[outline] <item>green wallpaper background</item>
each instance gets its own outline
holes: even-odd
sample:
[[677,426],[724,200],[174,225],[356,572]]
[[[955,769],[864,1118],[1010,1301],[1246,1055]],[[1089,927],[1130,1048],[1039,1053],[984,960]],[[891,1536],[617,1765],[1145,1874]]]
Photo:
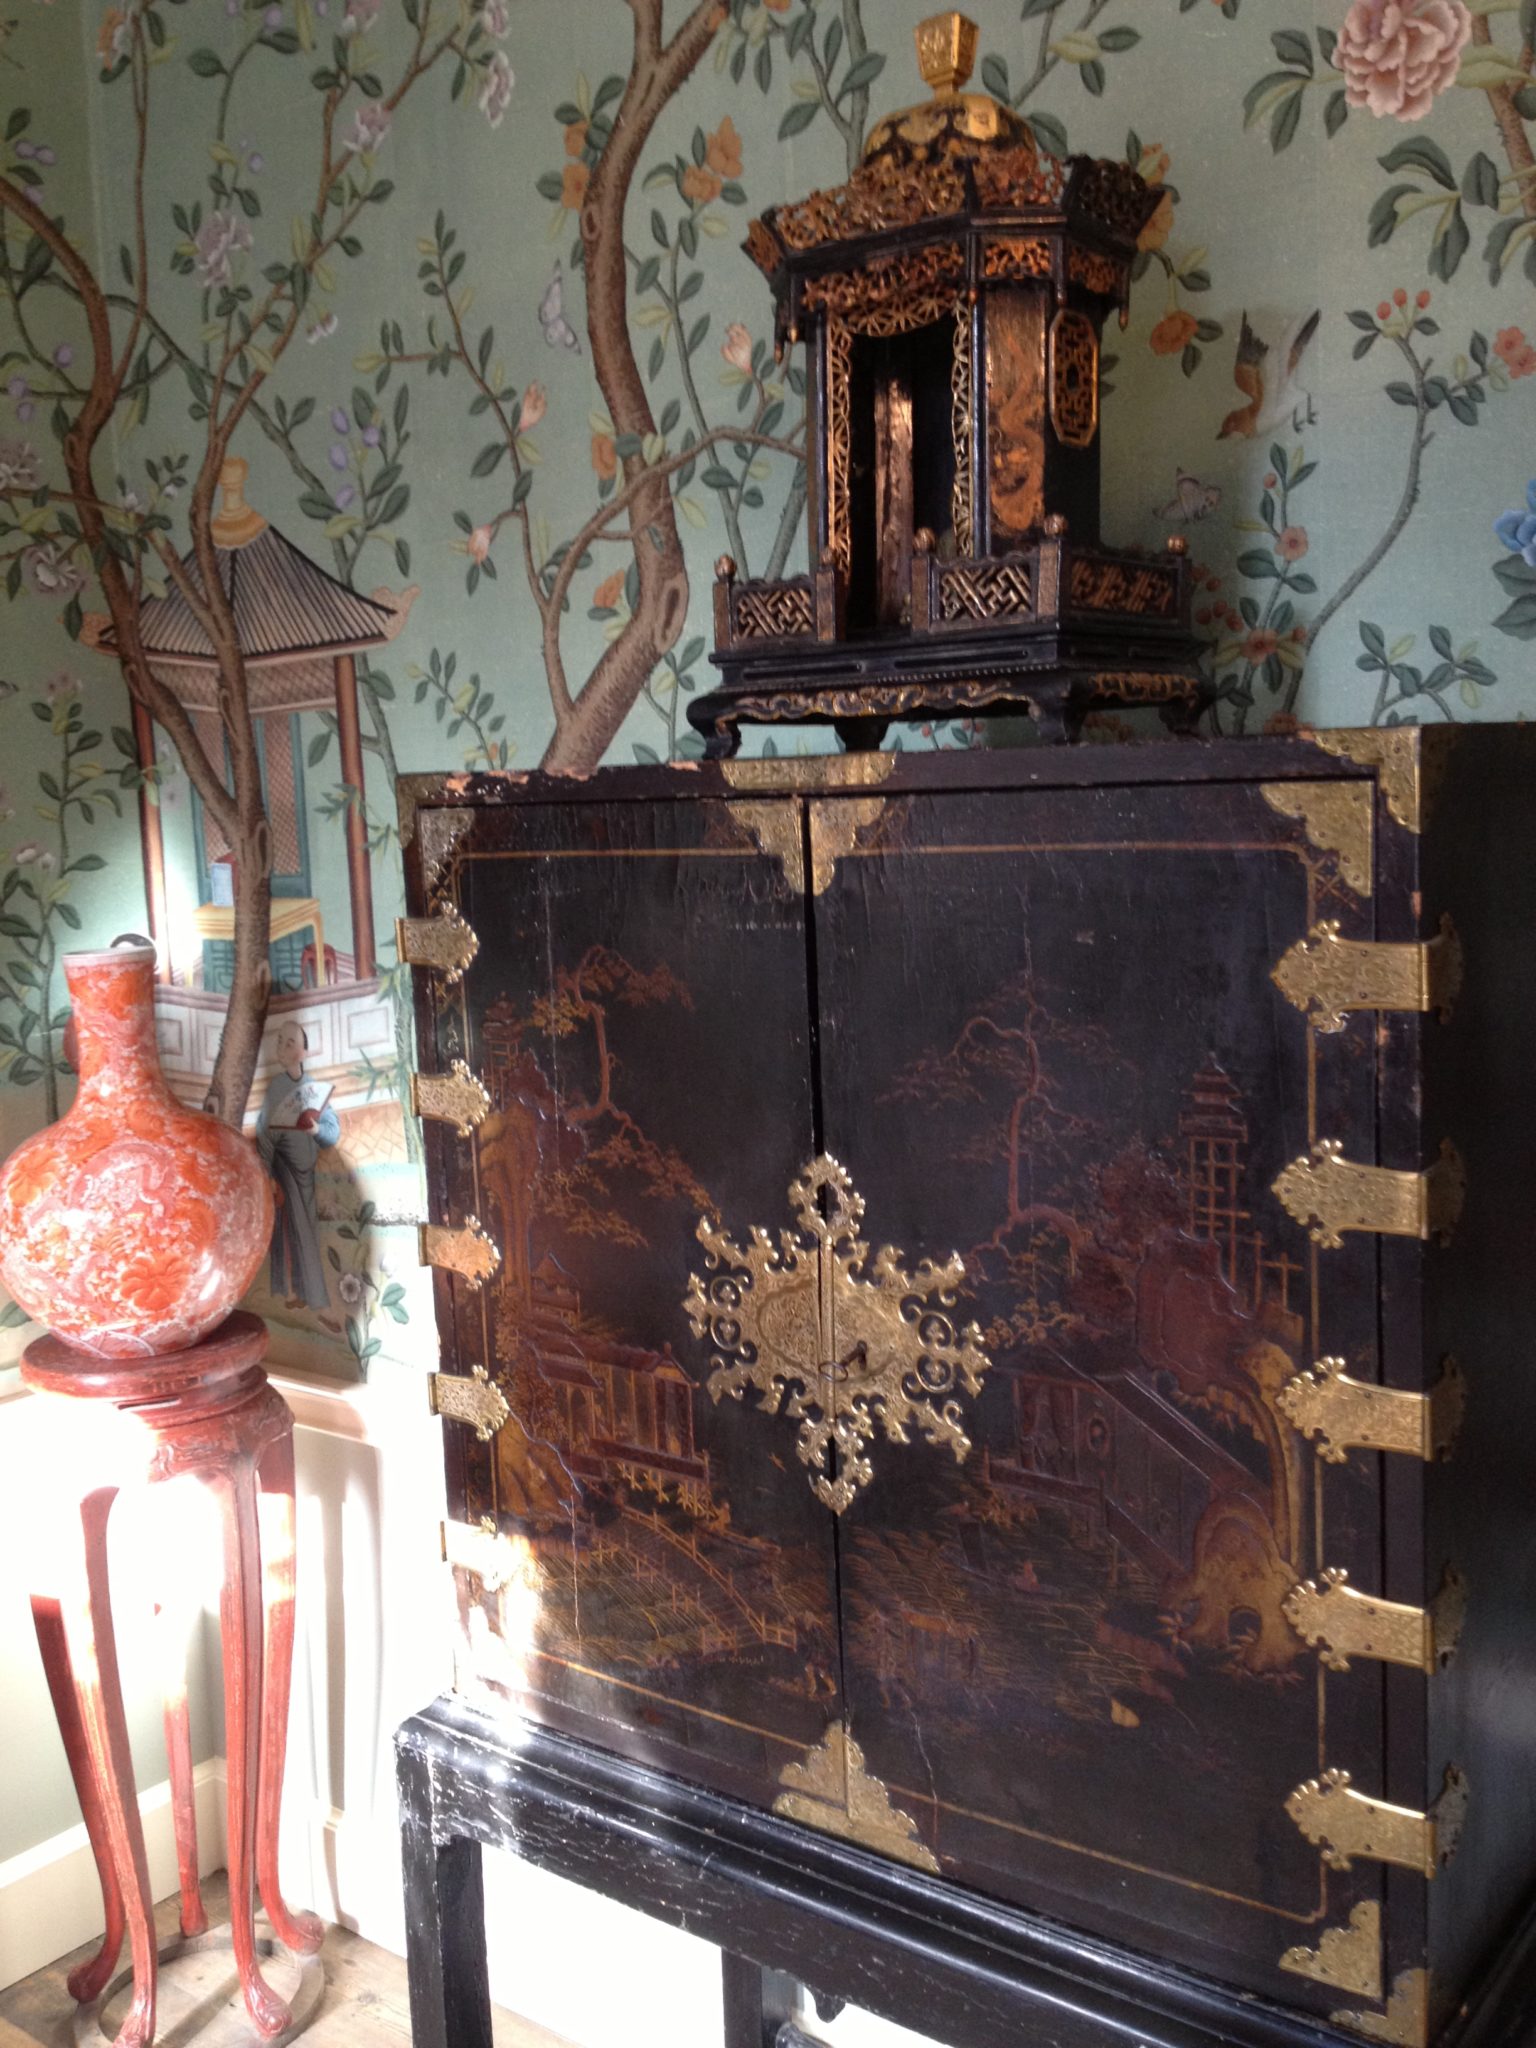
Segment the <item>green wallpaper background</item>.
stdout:
[[[153,538],[185,548],[186,481],[202,457],[211,369],[226,351],[251,400],[231,447],[250,464],[248,500],[322,567],[361,590],[417,591],[399,636],[362,663],[362,717],[376,925],[387,934],[400,903],[392,771],[661,758],[686,747],[685,695],[708,686],[709,579],[715,556],[800,565],[798,369],[772,364],[768,291],[738,247],[754,210],[845,176],[873,115],[923,96],[910,41],[922,0],[367,0],[136,0],[126,9],[18,0],[0,52],[5,297],[0,306],[0,725],[0,1147],[46,1121],[71,1088],[59,1041],[62,950],[145,924],[138,789],[126,689],[114,662],[78,637],[98,598],[59,455],[89,377],[92,346],[69,265],[6,196],[36,204],[116,299],[116,347],[126,346],[137,279],[149,287],[95,486],[122,557],[161,585]],[[1375,99],[1421,118],[1348,105],[1344,63],[1363,98],[1374,0],[979,0],[983,81],[1024,110],[1044,147],[1130,157],[1168,196],[1151,226],[1105,409],[1106,537],[1146,545],[1181,529],[1206,577],[1198,605],[1225,731],[1405,718],[1516,718],[1536,706],[1525,642],[1535,633],[1536,191],[1533,0],[1412,0],[1420,70],[1378,61]],[[399,1103],[398,978],[383,944],[380,978],[326,1010],[345,1139],[321,1175],[327,1308],[262,1306],[355,1359],[407,1355],[429,1319],[405,1227],[420,1203]],[[335,719],[303,712],[294,756],[308,887],[346,971],[351,940]],[[164,738],[152,790],[163,822],[178,974],[218,979],[189,924],[204,889],[196,802]],[[626,458],[667,470],[688,579],[656,605],[639,591],[622,509]],[[627,331],[589,332],[577,209],[603,201],[626,252]],[[634,68],[648,78],[655,125],[627,183],[615,177],[611,125]],[[625,438],[593,369],[628,346],[656,431]],[[218,1008],[205,997],[169,1008],[170,1037],[206,1062]],[[304,302],[290,339],[244,320],[297,288]],[[906,734],[905,745],[970,744],[954,726]],[[325,139],[347,165],[329,195],[320,169]],[[1259,342],[1267,389],[1250,404]]]

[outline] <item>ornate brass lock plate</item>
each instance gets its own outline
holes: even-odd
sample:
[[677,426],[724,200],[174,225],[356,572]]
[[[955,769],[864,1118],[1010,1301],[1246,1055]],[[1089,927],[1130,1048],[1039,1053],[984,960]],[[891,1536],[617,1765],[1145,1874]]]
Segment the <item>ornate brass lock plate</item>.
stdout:
[[963,1461],[971,1448],[958,1394],[978,1394],[990,1364],[974,1322],[958,1329],[950,1314],[965,1270],[957,1254],[938,1265],[925,1258],[910,1272],[893,1246],[871,1252],[858,1234],[865,1206],[845,1168],[825,1153],[810,1163],[788,1190],[799,1228],[781,1230],[777,1243],[765,1228],[753,1227],[748,1246],[740,1248],[710,1216],[702,1217],[696,1232],[708,1258],[709,1276],[691,1275],[684,1302],[694,1334],[716,1346],[707,1388],[715,1400],[757,1389],[760,1410],[800,1421],[796,1449],[818,1498],[840,1514],[875,1476],[867,1450],[878,1428],[892,1442],[905,1443],[913,1430]]

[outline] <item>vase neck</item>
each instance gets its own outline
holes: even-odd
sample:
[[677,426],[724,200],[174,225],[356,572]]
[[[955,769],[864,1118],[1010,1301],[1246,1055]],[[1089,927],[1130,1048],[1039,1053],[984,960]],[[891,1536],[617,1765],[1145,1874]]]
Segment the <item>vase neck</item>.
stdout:
[[81,1088],[86,1089],[108,1077],[144,1070],[159,1073],[154,1004],[154,955],[146,949],[125,950],[65,956],[64,969],[73,1009],[75,1056]]

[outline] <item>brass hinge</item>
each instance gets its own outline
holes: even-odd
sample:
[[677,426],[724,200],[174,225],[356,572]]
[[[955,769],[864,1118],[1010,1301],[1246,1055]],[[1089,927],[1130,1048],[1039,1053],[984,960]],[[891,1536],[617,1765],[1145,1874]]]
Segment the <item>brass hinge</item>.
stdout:
[[424,1075],[413,1071],[410,1078],[411,1108],[419,1119],[445,1122],[454,1126],[459,1137],[467,1139],[490,1111],[491,1101],[485,1087],[462,1060],[454,1059],[448,1074]]
[[468,1376],[435,1372],[428,1377],[429,1406],[434,1415],[472,1427],[480,1442],[488,1442],[510,1417],[510,1408],[499,1386],[490,1380],[484,1365],[474,1364]]
[[472,1289],[477,1289],[498,1270],[501,1262],[500,1252],[476,1217],[469,1217],[461,1227],[427,1223],[420,1228],[420,1263],[460,1275]]
[[441,973],[448,986],[456,984],[478,955],[479,938],[454,906],[449,903],[438,915],[418,918],[403,917],[396,920],[397,953],[402,964]]
[[538,1565],[530,1546],[522,1539],[514,1540],[498,1533],[494,1519],[487,1514],[476,1524],[447,1521],[440,1524],[443,1560],[452,1567],[461,1569],[479,1579],[485,1591],[493,1596],[509,1585],[537,1581]]
[[1344,1158],[1340,1142],[1329,1139],[1315,1145],[1310,1155],[1296,1160],[1275,1179],[1273,1190],[1295,1222],[1309,1226],[1312,1239],[1324,1248],[1339,1248],[1347,1230],[1448,1242],[1463,1209],[1466,1181],[1463,1158],[1448,1140],[1441,1143],[1439,1158],[1423,1172],[1404,1171],[1355,1163]]
[[1344,1463],[1351,1448],[1404,1453],[1428,1462],[1448,1458],[1461,1424],[1465,1407],[1465,1381],[1454,1359],[1445,1360],[1440,1380],[1426,1393],[1416,1393],[1351,1379],[1341,1357],[1320,1358],[1315,1369],[1295,1375],[1276,1396],[1280,1409],[1303,1436],[1317,1439],[1318,1455],[1329,1463]]
[[1347,1926],[1323,1929],[1316,1950],[1299,1945],[1286,1950],[1280,1958],[1279,1968],[1363,1998],[1379,2000],[1384,1996],[1381,1935],[1381,1907],[1377,1901],[1361,1901],[1354,1906]]
[[1317,923],[1306,937],[1292,945],[1272,970],[1271,978],[1289,1001],[1322,1033],[1339,1032],[1349,1011],[1437,1012],[1443,1021],[1448,1017],[1462,984],[1464,964],[1461,942],[1448,915],[1442,917],[1439,936],[1426,942],[1396,944],[1342,939],[1337,919]]
[[1430,1976],[1424,1968],[1417,1968],[1401,1973],[1397,1978],[1385,2012],[1379,2015],[1347,2010],[1334,2011],[1330,2016],[1331,2024],[1347,2027],[1370,2039],[1391,2044],[1398,2048],[1427,2048],[1430,2028]]
[[1349,1772],[1333,1768],[1296,1788],[1285,1801],[1286,1810],[1307,1840],[1319,1846],[1324,1862],[1334,1869],[1348,1870],[1356,1857],[1401,1865],[1430,1879],[1454,1857],[1465,1815],[1468,1794],[1465,1776],[1454,1765],[1446,1770],[1442,1795],[1426,1814],[1355,1793]]
[[1466,1583],[1458,1572],[1447,1568],[1439,1594],[1426,1609],[1365,1595],[1348,1584],[1348,1574],[1343,1568],[1327,1568],[1321,1584],[1308,1580],[1294,1588],[1281,1605],[1283,1613],[1307,1644],[1318,1649],[1322,1663],[1333,1671],[1348,1671],[1352,1655],[1401,1664],[1430,1673],[1447,1666],[1456,1652],[1465,1616]]

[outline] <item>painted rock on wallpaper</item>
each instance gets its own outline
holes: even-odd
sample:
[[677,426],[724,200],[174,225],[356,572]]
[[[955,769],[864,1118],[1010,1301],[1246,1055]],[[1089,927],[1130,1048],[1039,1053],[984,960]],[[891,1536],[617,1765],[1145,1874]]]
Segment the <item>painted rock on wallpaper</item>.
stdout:
[[22,1308],[67,1341],[109,1358],[141,1357],[188,1347],[220,1322],[244,1295],[268,1246],[274,1216],[272,1186],[250,1141],[218,1120],[180,1104],[162,1078],[155,1038],[153,946],[121,941],[114,949],[65,955],[63,964],[74,1010],[79,1088],[75,1103],[58,1123],[21,1144],[0,1170],[0,1278]]

